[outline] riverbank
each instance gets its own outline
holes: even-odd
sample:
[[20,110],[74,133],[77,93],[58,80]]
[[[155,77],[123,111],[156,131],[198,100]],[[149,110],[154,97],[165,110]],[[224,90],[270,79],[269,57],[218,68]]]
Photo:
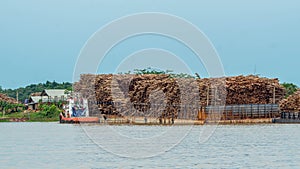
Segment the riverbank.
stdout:
[[44,117],[41,112],[31,112],[25,111],[23,112],[19,112],[15,113],[7,114],[1,117],[0,118],[0,122],[55,122],[59,121],[59,117]]

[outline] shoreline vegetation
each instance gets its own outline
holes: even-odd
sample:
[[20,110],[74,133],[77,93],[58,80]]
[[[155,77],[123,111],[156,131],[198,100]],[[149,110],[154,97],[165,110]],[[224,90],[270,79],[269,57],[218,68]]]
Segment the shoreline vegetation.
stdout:
[[62,110],[57,107],[57,106],[53,104],[54,105],[41,105],[40,110],[38,111],[34,111],[26,110],[18,112],[10,113],[1,116],[0,118],[0,122],[52,122],[59,121],[59,114]]
[[[48,82],[36,84],[32,84],[25,87],[21,87],[17,89],[3,89],[0,85],[0,122],[54,122],[59,121],[59,115],[63,110],[61,105],[55,103],[51,103],[41,104],[37,110],[26,110],[25,104],[21,104],[25,99],[29,99],[30,95],[36,93],[41,92],[46,89],[63,89],[69,91],[73,91],[73,84],[68,82],[58,83],[54,81],[52,82],[46,81]],[[177,74],[170,70],[163,71],[157,70],[150,68],[145,69],[136,69],[132,72],[122,73],[117,74],[118,76],[123,75],[129,75],[133,74],[138,75],[167,75],[171,78],[184,78],[189,79],[189,78],[201,80],[200,76],[195,72],[195,76],[181,73]],[[245,119],[225,120],[221,120],[214,123],[220,124],[247,124],[268,123],[272,123],[272,119],[268,118],[262,119]],[[298,86],[292,83],[282,83],[278,85],[280,85],[286,90],[285,101],[291,96],[296,93],[300,94]],[[195,124],[202,125],[206,122],[202,120],[186,120],[176,119],[174,124],[177,125],[184,124],[181,122],[186,121],[183,123],[190,124]],[[122,122],[122,124],[151,125],[141,122]],[[112,121],[114,119],[107,119]],[[153,123],[156,124],[161,124],[159,123]]]
[[72,91],[72,83],[68,82],[64,82],[60,83],[47,81],[45,83],[31,84],[25,87],[21,87],[16,89],[3,89],[0,85],[0,122],[25,122],[23,121],[32,122],[50,122],[59,121],[59,114],[62,110],[62,102],[47,103],[41,104],[37,110],[29,110],[25,104],[25,100],[29,100],[30,96],[34,96],[39,93],[46,89],[63,89],[67,91]]

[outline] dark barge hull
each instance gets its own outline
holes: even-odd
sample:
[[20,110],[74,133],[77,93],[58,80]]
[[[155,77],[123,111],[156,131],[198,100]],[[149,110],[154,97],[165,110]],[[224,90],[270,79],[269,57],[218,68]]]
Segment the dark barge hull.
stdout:
[[280,119],[273,119],[272,121],[273,123],[277,123],[292,124],[300,124],[300,119],[282,119],[278,118]]

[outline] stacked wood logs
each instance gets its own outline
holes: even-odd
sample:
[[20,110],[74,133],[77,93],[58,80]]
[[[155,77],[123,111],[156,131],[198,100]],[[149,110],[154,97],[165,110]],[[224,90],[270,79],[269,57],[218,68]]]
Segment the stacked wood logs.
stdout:
[[227,77],[226,80],[226,85],[227,93],[226,104],[270,104],[272,103],[277,104],[284,98],[285,94],[285,88],[281,85],[280,84],[278,79],[275,79],[261,78],[257,76],[249,75],[251,76],[245,76]]
[[7,95],[0,93],[0,101],[1,101],[12,104],[17,104],[18,103],[17,100],[16,100],[13,98],[7,96]]
[[289,112],[300,112],[300,90],[298,90],[298,91],[291,95],[287,98],[282,100],[280,103],[280,108],[282,111]]
[[156,75],[152,74],[138,75],[119,75],[105,74],[97,75],[87,74],[81,76],[80,81],[74,84],[74,90],[81,93],[81,95],[89,100],[89,106],[91,115],[103,114],[122,115],[130,115],[145,116],[151,114],[157,117],[176,117],[181,116],[185,112],[194,112],[200,108],[209,105],[240,104],[262,104],[279,103],[283,98],[285,94],[285,90],[279,83],[278,79],[273,79],[263,78],[256,76],[241,76],[221,78],[208,78],[204,79],[182,78],[173,78],[168,75],[160,74]]
[[[272,79],[264,78],[252,75],[248,76],[238,76],[222,78],[208,79],[198,79],[199,85],[201,102],[201,106],[209,105],[219,104],[222,105],[226,104],[227,105],[256,104],[273,104],[271,103],[277,104],[284,98],[285,92],[284,87],[280,84],[278,79]],[[205,101],[205,97],[207,99],[208,95],[208,101]],[[212,100],[215,99],[216,101]]]

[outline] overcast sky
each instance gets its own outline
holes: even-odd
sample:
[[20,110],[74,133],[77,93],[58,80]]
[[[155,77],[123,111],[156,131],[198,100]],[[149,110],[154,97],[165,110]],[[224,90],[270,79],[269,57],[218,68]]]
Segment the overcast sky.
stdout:
[[[223,64],[225,75],[230,76],[242,74],[246,75],[254,73],[273,78],[277,77],[283,82],[293,82],[300,86],[299,66],[300,62],[300,1],[296,0],[228,0],[224,1],[218,0],[209,0],[205,1],[197,0],[163,0],[105,0],[79,0],[75,1],[67,0],[62,1],[56,0],[47,1],[35,0],[1,0],[0,5],[0,54],[1,58],[0,67],[0,85],[4,88],[15,88],[25,86],[29,84],[55,80],[59,82],[67,81],[72,82],[75,65],[81,49],[89,38],[100,28],[114,20],[127,15],[144,12],[160,12],[167,13],[181,17],[197,26],[210,40],[215,47]],[[189,53],[186,49],[179,44],[163,37],[149,36],[143,36],[130,39],[117,47],[107,55],[104,68],[99,68],[99,73],[110,73],[115,71],[115,57],[125,58],[134,52],[147,48],[160,48],[175,54],[185,61],[193,72],[199,72],[203,77],[207,76],[201,64],[187,60]]]

